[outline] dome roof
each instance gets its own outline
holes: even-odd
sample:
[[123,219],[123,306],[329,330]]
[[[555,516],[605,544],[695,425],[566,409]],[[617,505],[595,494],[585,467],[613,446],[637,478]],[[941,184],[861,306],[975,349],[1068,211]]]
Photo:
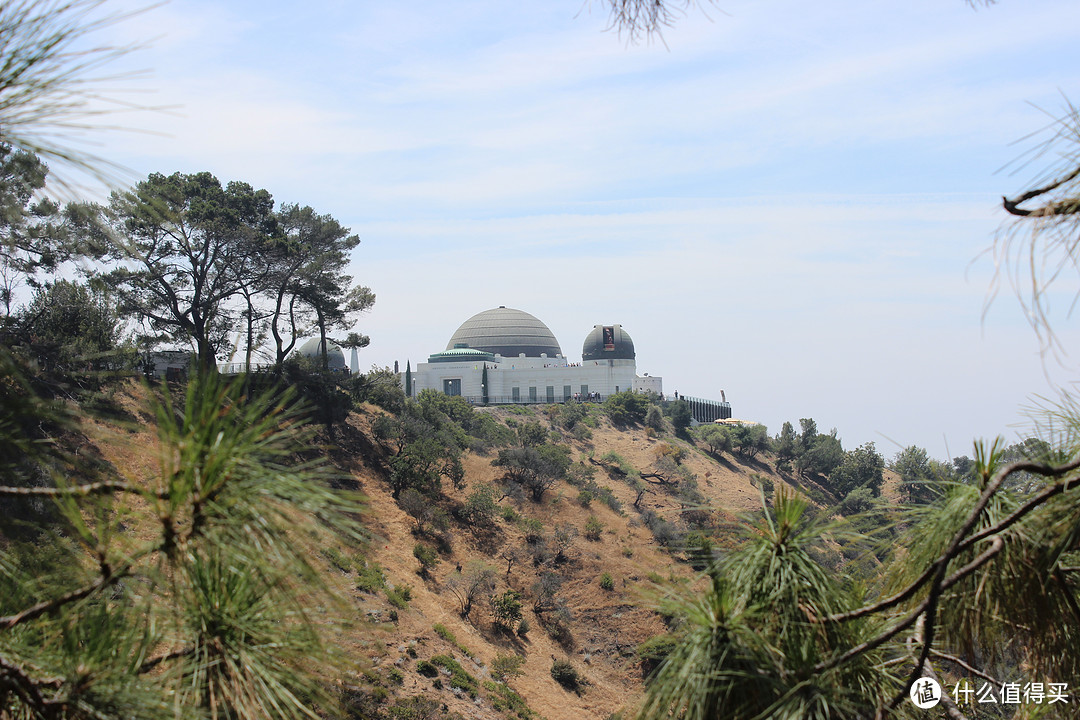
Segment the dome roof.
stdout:
[[632,340],[628,333],[618,323],[613,325],[595,325],[584,341],[582,353],[583,361],[609,359],[623,359],[632,360],[636,358],[635,348]]
[[526,312],[502,306],[476,314],[461,325],[453,335],[447,345],[446,350],[469,348],[500,354],[505,357],[516,357],[523,352],[528,357],[539,357],[542,353],[554,358],[562,352],[556,339],[548,327],[540,320]]
[[[328,368],[331,370],[342,370],[346,367],[345,356],[342,348],[332,341],[327,340],[327,350]],[[297,351],[302,355],[312,359],[317,362],[321,361],[321,357],[320,338],[316,337],[305,342]]]

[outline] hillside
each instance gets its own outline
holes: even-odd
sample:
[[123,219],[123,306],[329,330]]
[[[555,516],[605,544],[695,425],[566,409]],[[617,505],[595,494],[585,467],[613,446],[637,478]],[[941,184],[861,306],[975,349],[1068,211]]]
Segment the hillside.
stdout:
[[[345,693],[356,717],[378,715],[395,706],[403,718],[402,699],[418,696],[434,702],[410,708],[410,712],[449,711],[468,717],[604,718],[633,705],[643,691],[643,668],[636,647],[668,629],[655,606],[666,589],[693,584],[695,575],[680,539],[664,536],[671,529],[706,528],[720,544],[737,542],[739,515],[760,511],[760,495],[751,478],[790,483],[770,462],[727,454],[718,458],[667,431],[658,433],[638,425],[615,428],[597,407],[585,408],[586,424],[572,432],[559,425],[557,413],[546,406],[477,409],[505,427],[538,421],[553,439],[570,447],[572,481],[558,481],[539,501],[502,497],[491,525],[462,522],[462,510],[471,492],[487,483],[497,486],[503,470],[492,465],[497,450],[478,446],[463,454],[464,487],[443,483],[438,503],[450,520],[445,530],[418,532],[418,524],[393,497],[387,478],[388,452],[375,436],[373,425],[386,411],[364,403],[334,432],[333,462],[366,497],[370,541],[362,547],[328,539],[317,561],[333,584],[351,599],[354,622],[338,637],[360,669]],[[88,448],[132,479],[151,477],[157,466],[155,427],[143,408],[145,390],[132,382],[113,395],[113,403],[129,423],[86,418],[81,421]],[[453,579],[483,564],[493,572],[495,596],[512,589],[520,592],[525,633],[497,628],[486,596],[478,598],[468,619],[462,617]],[[677,458],[679,475],[700,491],[700,505],[687,504],[660,475],[663,454]],[[574,693],[552,679],[553,661],[568,660],[584,680]],[[506,686],[491,681],[496,657],[523,657],[519,676],[510,675]],[[413,552],[418,541],[438,547],[438,562],[425,577]],[[545,577],[556,585],[543,612],[537,612],[539,581]],[[451,656],[467,676],[451,665],[435,672],[422,661]],[[635,471],[644,473],[646,492],[633,489]],[[583,483],[591,482],[595,492],[582,494]]]

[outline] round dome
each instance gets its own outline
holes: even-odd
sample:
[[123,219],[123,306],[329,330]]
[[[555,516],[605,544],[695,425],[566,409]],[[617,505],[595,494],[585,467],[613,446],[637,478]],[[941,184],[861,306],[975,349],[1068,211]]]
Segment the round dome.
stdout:
[[623,359],[632,360],[636,358],[635,348],[631,336],[618,324],[613,325],[595,325],[593,329],[585,339],[582,353],[583,361],[610,359]]
[[500,307],[476,314],[461,325],[453,335],[445,350],[468,348],[499,354],[505,357],[516,357],[523,353],[528,357],[539,357],[542,353],[554,358],[562,352],[556,339],[548,327],[541,320],[523,311],[504,307]]
[[[344,370],[346,366],[345,357],[344,353],[341,347],[327,339],[327,351],[328,369],[333,370]],[[320,338],[316,337],[307,341],[297,350],[300,354],[317,362],[321,362],[321,345]]]

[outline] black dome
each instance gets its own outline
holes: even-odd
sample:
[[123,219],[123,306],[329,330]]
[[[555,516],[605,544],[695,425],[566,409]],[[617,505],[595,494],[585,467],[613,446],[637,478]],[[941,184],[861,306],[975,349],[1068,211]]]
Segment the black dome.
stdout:
[[636,358],[635,348],[632,340],[628,333],[618,324],[612,325],[595,325],[593,329],[585,339],[582,353],[583,361],[610,359],[623,359],[632,360]]

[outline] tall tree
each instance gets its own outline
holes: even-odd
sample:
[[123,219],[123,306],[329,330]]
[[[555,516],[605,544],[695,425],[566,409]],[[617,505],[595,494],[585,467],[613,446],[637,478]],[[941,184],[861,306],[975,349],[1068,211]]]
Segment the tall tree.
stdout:
[[875,496],[879,495],[883,481],[884,459],[876,450],[873,442],[868,442],[855,449],[844,453],[842,463],[829,474],[828,486],[839,498],[843,498],[856,489],[862,487],[868,488]]
[[[336,329],[349,330],[359,314],[371,307],[376,299],[369,288],[352,285],[352,277],[340,271],[349,263],[349,254],[361,240],[329,215],[318,215],[310,206],[283,205],[278,214],[278,221],[283,235],[272,247],[270,255],[272,270],[268,291],[273,306],[270,327],[275,346],[275,362],[279,367],[309,325],[306,316],[311,316],[320,336],[322,368],[327,368],[326,343],[330,332]],[[352,344],[358,347],[366,345],[362,336],[357,336]],[[350,345],[352,337],[344,342]]]
[[116,289],[121,312],[134,314],[173,341],[189,341],[195,346],[201,371],[214,371],[221,337],[215,343],[215,331],[221,331],[227,309],[226,302],[246,285],[270,274],[260,252],[276,229],[272,197],[266,190],[255,190],[247,183],[231,182],[224,188],[213,174],[205,172],[195,174],[151,175],[128,193],[114,193],[105,215],[112,242],[107,254],[118,264],[105,279]]
[[934,479],[928,454],[925,449],[912,445],[897,453],[891,464],[891,468],[900,476],[901,484],[901,494],[907,502],[915,504],[925,503],[933,499],[936,495],[933,486]]
[[38,157],[29,152],[15,149],[9,144],[0,142],[0,301],[5,315],[10,317],[16,289],[23,284],[38,288],[37,273],[53,271],[68,257],[68,246],[62,240],[60,207],[54,202],[39,195],[45,187],[48,168]]

